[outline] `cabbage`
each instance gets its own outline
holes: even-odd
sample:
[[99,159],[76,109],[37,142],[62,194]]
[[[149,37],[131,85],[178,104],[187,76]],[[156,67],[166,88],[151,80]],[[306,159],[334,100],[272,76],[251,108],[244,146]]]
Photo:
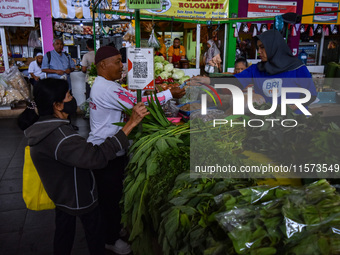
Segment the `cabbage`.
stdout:
[[164,70],[155,70],[155,77],[158,77],[160,73],[164,72],[162,71]]
[[171,73],[164,71],[158,75],[163,79],[168,79],[171,75]]
[[170,73],[173,69],[174,68],[173,64],[168,64],[164,66],[164,70],[165,72],[169,72]]
[[175,68],[171,71],[174,73],[180,70],[179,68]]
[[169,64],[169,62],[165,60],[164,59],[163,64],[164,66],[168,64]]
[[172,76],[173,78],[178,80],[182,78],[184,75],[185,77],[185,74],[183,70],[179,70],[175,72],[174,72]]
[[183,76],[183,77],[179,79],[179,83],[182,84],[187,80],[190,79],[190,76],[187,75]]
[[154,59],[154,63],[160,62],[158,63],[163,63],[165,60],[163,56],[155,56]]
[[163,70],[163,64],[159,62],[157,62],[154,64],[155,70],[155,71],[159,70]]

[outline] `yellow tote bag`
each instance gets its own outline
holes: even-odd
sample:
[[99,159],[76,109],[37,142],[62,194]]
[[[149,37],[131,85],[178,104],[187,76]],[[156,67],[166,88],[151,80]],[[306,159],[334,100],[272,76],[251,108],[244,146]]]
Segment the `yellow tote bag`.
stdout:
[[44,188],[40,178],[30,156],[30,147],[26,145],[25,151],[25,155],[23,173],[23,187],[22,191],[24,200],[28,209],[37,211],[50,209],[54,209],[55,205],[49,197],[46,192]]

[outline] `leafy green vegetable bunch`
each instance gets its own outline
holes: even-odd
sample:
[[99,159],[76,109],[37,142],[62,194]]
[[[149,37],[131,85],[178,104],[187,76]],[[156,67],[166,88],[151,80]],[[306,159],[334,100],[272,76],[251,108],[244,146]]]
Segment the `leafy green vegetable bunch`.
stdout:
[[339,210],[340,197],[332,186],[325,180],[321,180],[301,188],[287,187],[273,187],[261,186],[242,189],[217,196],[215,200],[218,205],[224,206],[226,211],[216,215],[216,219],[232,241],[235,250],[237,254],[294,254],[298,255],[307,254],[338,254],[340,247],[340,236],[338,231],[340,224],[340,208]]
[[[132,248],[140,254],[152,254],[152,245],[149,239],[151,235],[149,231],[151,231],[149,226],[153,226],[149,216],[148,203],[150,195],[150,181],[156,174],[160,173],[158,158],[169,149],[176,149],[188,143],[189,139],[189,123],[177,127],[167,120],[157,98],[153,99],[152,95],[148,101],[148,109],[150,114],[143,119],[142,128],[132,134],[132,137],[135,142],[131,147],[129,152],[131,159],[127,168],[128,174],[124,183],[124,198],[123,196],[124,205],[122,219],[125,225],[131,228],[130,240],[133,241]],[[128,115],[131,114],[131,110],[125,108],[125,111]],[[124,125],[121,123],[114,123],[118,125]]]
[[253,180],[249,179],[217,179],[197,178],[198,176],[193,173],[182,173],[177,177],[173,188],[166,199],[168,201],[160,208],[162,220],[158,231],[159,235],[158,240],[162,247],[164,254],[232,254],[233,249],[230,241],[222,232],[215,219],[215,215],[219,210],[214,200],[214,196],[227,191],[250,186],[254,184]]

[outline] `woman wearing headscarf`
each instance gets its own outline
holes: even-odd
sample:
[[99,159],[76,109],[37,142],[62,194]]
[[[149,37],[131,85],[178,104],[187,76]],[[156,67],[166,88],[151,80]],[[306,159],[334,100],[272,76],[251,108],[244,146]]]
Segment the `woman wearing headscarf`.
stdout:
[[220,52],[214,41],[210,39],[210,40],[207,41],[208,50],[205,54],[203,60],[205,64],[205,71],[208,73],[217,73],[222,71],[221,68],[221,63],[222,61],[220,56]]
[[[250,84],[254,84],[254,92],[264,97],[266,102],[272,102],[272,96],[273,88],[278,88],[278,103],[281,104],[281,87],[294,87],[303,88],[309,90],[311,94],[311,98],[306,106],[313,102],[316,98],[317,92],[310,73],[301,60],[293,56],[291,50],[278,30],[270,30],[256,37],[256,44],[261,61],[255,65],[253,65],[235,76],[244,88]],[[291,99],[304,97],[304,95],[297,93],[288,93],[287,98]],[[291,107],[294,111],[297,109],[295,105]]]
[[[281,88],[286,87],[290,87],[303,88],[309,90],[311,94],[311,99],[303,105],[307,106],[315,100],[317,95],[316,89],[311,76],[306,66],[298,58],[293,56],[290,49],[279,31],[275,30],[269,30],[256,37],[256,43],[261,62],[252,65],[240,73],[234,75],[237,79],[228,81],[229,84],[234,84],[244,89],[250,84],[253,84],[254,92],[256,94],[263,97],[263,101],[272,103],[273,92],[273,88],[277,88],[278,92],[278,104],[281,104]],[[199,85],[199,83],[214,84],[223,83],[220,79],[215,81],[210,79],[209,77],[195,77],[189,81],[191,85]],[[304,97],[304,94],[298,93],[288,93],[287,98],[292,99]],[[298,108],[294,105],[289,106],[294,110]],[[296,111],[296,113],[301,113],[300,111]]]

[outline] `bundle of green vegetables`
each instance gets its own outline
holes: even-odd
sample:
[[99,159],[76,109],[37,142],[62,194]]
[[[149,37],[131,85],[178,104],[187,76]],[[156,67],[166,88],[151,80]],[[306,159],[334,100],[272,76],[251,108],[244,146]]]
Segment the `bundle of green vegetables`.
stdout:
[[301,188],[285,187],[271,187],[261,186],[248,188],[220,195],[215,198],[217,204],[225,208],[225,212],[216,215],[216,219],[232,241],[235,250],[237,254],[293,254],[297,255],[308,254],[339,254],[340,250],[340,196],[335,192],[335,188],[330,185],[326,180],[321,180]]
[[190,254],[194,255],[199,254],[232,254],[233,251],[231,242],[223,233],[217,223],[214,216],[219,210],[213,197],[224,192],[254,185],[254,181],[250,179],[215,179],[197,178],[198,176],[192,173],[182,173],[177,177],[172,189],[167,197],[167,202],[160,208],[162,220],[158,231],[159,235],[158,240],[162,247],[163,254]]
[[[189,124],[185,124],[181,126],[176,126],[169,122],[165,116],[160,104],[156,96],[151,96],[148,100],[147,110],[151,113],[142,120],[142,129],[132,134],[132,138],[135,142],[130,149],[129,153],[132,157],[127,167],[128,174],[124,183],[124,195],[123,199],[124,203],[122,220],[125,225],[131,228],[130,240],[133,241],[132,248],[136,251],[138,250],[140,254],[152,254],[152,245],[149,239],[152,235],[152,225],[147,204],[152,193],[150,193],[151,188],[150,181],[152,177],[159,173],[159,158],[171,148],[178,148],[184,146],[188,146],[189,140]],[[125,108],[125,111],[128,115],[131,114],[131,110]],[[125,125],[121,123],[114,123],[118,125]]]

